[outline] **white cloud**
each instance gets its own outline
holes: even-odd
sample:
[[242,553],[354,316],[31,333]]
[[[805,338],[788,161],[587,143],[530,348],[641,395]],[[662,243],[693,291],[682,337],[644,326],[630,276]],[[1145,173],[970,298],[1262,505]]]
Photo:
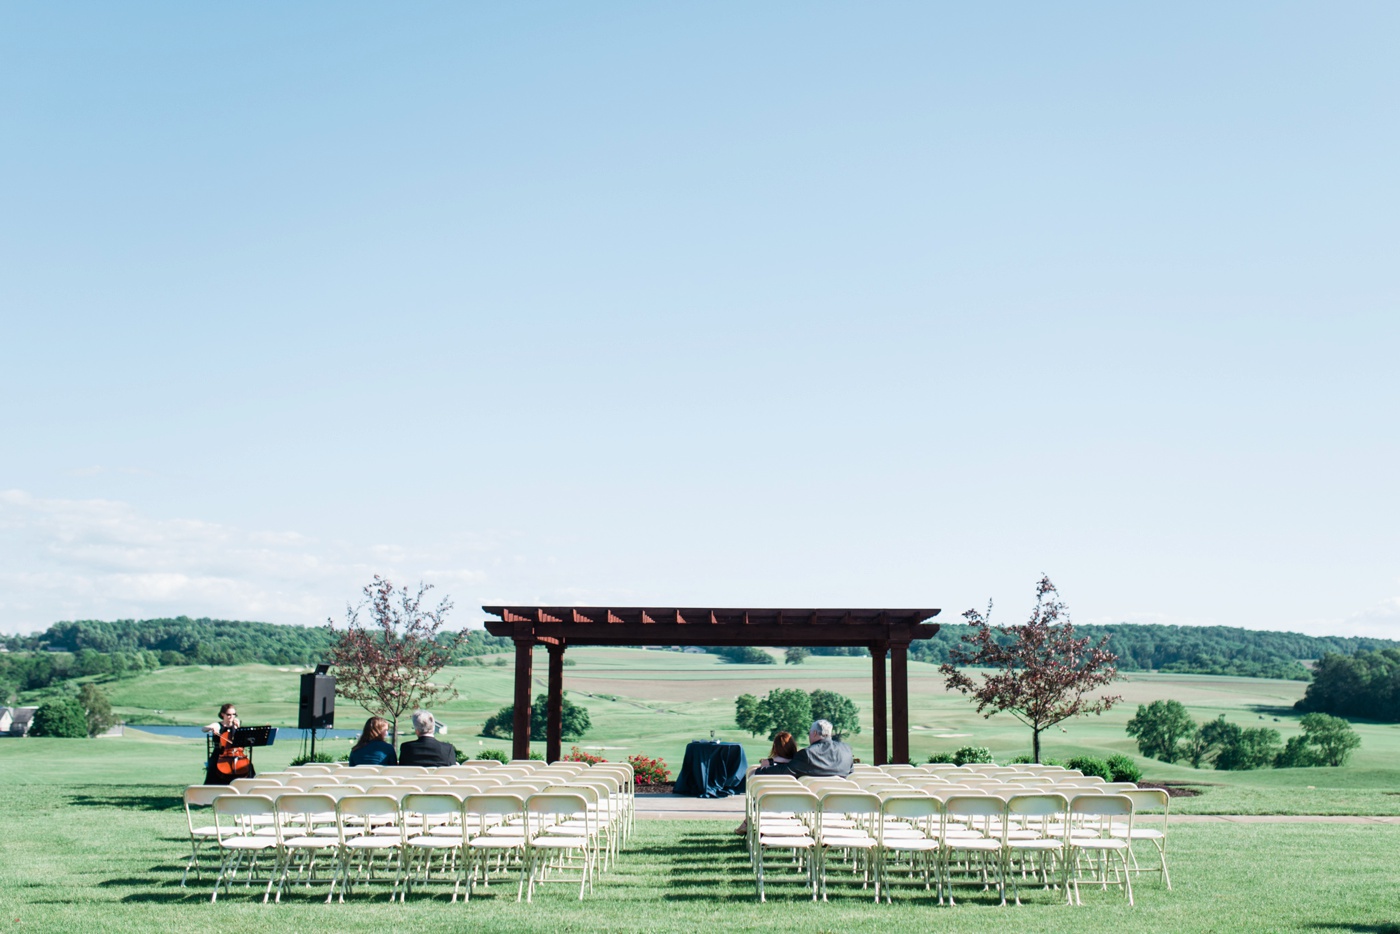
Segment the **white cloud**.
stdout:
[[323,540],[288,530],[254,530],[190,519],[155,519],[125,503],[106,500],[41,499],[18,490],[0,491],[0,632],[29,632],[63,619],[145,618],[179,614],[319,625],[328,615],[339,617],[346,603],[377,572],[396,580],[428,580],[447,593],[485,581],[484,572],[459,566],[453,555],[420,551],[396,545],[364,545]]

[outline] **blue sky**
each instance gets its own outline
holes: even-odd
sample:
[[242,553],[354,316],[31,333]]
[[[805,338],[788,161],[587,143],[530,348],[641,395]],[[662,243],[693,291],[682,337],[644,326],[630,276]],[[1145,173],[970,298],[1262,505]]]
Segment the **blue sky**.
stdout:
[[992,597],[1007,620],[1024,616],[1041,571],[1054,578],[1079,621],[1205,623],[1400,637],[1400,367],[1400,182],[1400,9],[1391,4],[1071,5],[831,4],[223,5],[93,3],[0,8],[0,600],[0,631],[31,631],[58,619],[186,614],[315,623],[338,611],[374,573],[438,584],[468,624],[481,603],[940,606],[949,618]]

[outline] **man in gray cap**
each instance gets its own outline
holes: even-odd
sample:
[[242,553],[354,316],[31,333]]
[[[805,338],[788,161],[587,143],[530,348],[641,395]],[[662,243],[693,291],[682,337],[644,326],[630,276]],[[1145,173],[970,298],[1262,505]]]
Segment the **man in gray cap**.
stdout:
[[840,777],[847,777],[853,771],[853,753],[848,745],[835,739],[833,726],[830,721],[823,719],[813,722],[809,732],[809,746],[798,752],[789,764],[791,771],[797,775]]

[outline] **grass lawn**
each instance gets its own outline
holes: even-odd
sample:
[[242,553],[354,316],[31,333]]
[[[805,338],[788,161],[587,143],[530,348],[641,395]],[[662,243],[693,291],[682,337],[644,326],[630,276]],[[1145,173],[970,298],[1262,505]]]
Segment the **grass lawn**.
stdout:
[[[743,742],[751,762],[767,754],[767,741],[741,733],[733,724],[734,698],[741,693],[763,694],[776,687],[825,688],[848,694],[860,708],[863,725],[872,723],[869,658],[810,657],[804,665],[733,665],[711,655],[620,649],[570,648],[564,678],[571,700],[588,708],[594,728],[577,744],[614,760],[636,753],[663,757],[673,770],[679,766],[686,742],[717,732],[721,738]],[[1183,813],[1400,814],[1400,725],[1356,722],[1363,745],[1346,768],[1269,770],[1236,773],[1194,769],[1139,758],[1148,779],[1194,782],[1204,793],[1173,803]],[[1120,752],[1135,756],[1136,746],[1123,728],[1139,704],[1162,698],[1180,699],[1202,721],[1222,714],[1243,726],[1269,726],[1288,737],[1301,731],[1291,706],[1304,692],[1302,682],[1190,675],[1132,674],[1113,687],[1125,700],[1106,715],[1070,721],[1043,737],[1046,757]],[[169,668],[105,685],[119,712],[127,716],[154,713],[190,724],[211,722],[221,701],[236,701],[245,723],[295,724],[299,669],[241,665],[233,668]],[[947,693],[934,665],[910,663],[911,751],[914,761],[968,744],[989,746],[1000,759],[1029,752],[1029,732],[1010,716],[980,717],[961,695]],[[511,699],[513,672],[510,665],[449,669],[443,676],[454,680],[461,696],[434,708],[450,729],[448,739],[472,755],[484,748],[508,749],[508,742],[478,736],[480,723]],[[188,767],[170,771],[170,781],[197,781],[203,744],[184,740]],[[285,743],[258,753],[262,767],[284,765],[299,749]],[[342,700],[337,725],[353,729],[363,722],[364,712]],[[871,757],[869,730],[850,738],[857,756]],[[338,754],[349,747],[345,741],[324,747]],[[536,674],[544,676],[544,651],[536,659]],[[78,756],[73,769],[90,769]],[[0,757],[9,751],[0,739]]]
[[[266,931],[304,930],[433,932],[478,927],[493,931],[690,931],[699,929],[773,931],[996,931],[1019,932],[1388,931],[1400,918],[1400,826],[1282,825],[1183,825],[1172,830],[1171,853],[1175,890],[1169,893],[1150,880],[1137,886],[1138,907],[1129,909],[1117,893],[1086,890],[1084,908],[1066,908],[1052,892],[1033,890],[1020,908],[999,908],[983,892],[967,889],[957,908],[939,908],[924,894],[902,896],[895,905],[875,907],[855,885],[833,886],[832,902],[813,906],[795,884],[770,883],[768,904],[755,904],[752,875],[726,821],[643,821],[620,864],[581,905],[564,886],[547,888],[534,905],[515,904],[513,886],[496,886],[467,904],[450,904],[446,890],[417,894],[405,905],[386,903],[384,889],[361,888],[346,904],[323,905],[323,890],[296,889],[281,905],[261,905],[260,890],[239,888],[215,905],[208,904],[208,882],[177,886],[186,843],[178,784],[169,781],[170,770],[181,768],[170,743],[117,741],[89,744],[91,768],[77,769],[63,756],[0,759],[5,794],[0,799],[0,930],[78,934],[85,932]],[[63,741],[24,743],[51,749]]]

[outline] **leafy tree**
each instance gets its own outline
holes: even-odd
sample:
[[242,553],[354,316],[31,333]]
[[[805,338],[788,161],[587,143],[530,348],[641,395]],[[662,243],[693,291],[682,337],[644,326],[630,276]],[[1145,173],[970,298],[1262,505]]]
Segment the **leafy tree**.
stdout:
[[1306,736],[1298,735],[1289,738],[1273,763],[1275,768],[1291,768],[1314,767],[1323,764],[1316,750],[1310,745]]
[[1196,730],[1196,724],[1183,704],[1175,700],[1157,700],[1148,705],[1139,705],[1135,716],[1128,721],[1126,732],[1137,739],[1140,754],[1171,763],[1187,754],[1183,744]]
[[[1036,604],[1027,623],[1014,626],[994,626],[990,624],[991,604],[986,615],[970,609],[963,614],[972,629],[949,654],[949,662],[940,667],[948,688],[970,695],[985,718],[999,712],[1008,712],[1032,729],[1033,759],[1040,762],[1040,734],[1046,729],[1074,716],[1102,713],[1121,700],[1121,696],[1097,696],[1097,691],[1116,679],[1115,656],[1105,648],[1106,639],[1091,647],[1089,638],[1076,638],[1068,610],[1048,577],[1042,577],[1036,588]],[[993,668],[979,683],[961,670],[960,666]]]
[[820,689],[810,692],[811,721],[825,719],[831,722],[838,737],[860,733],[859,712],[854,702],[849,698],[836,692]]
[[788,647],[785,652],[785,664],[799,665],[804,663],[807,658],[812,654],[809,648],[803,647]]
[[35,713],[29,735],[65,738],[86,738],[89,734],[86,720],[82,707],[72,698],[64,696],[54,698],[43,703]]
[[788,731],[798,738],[805,736],[813,719],[811,696],[799,689],[776,689],[759,701],[747,694],[736,700],[736,725],[754,735],[766,733],[770,740],[780,731]]
[[[328,661],[335,667],[337,694],[360,704],[368,713],[388,719],[391,726],[390,743],[396,743],[398,720],[407,712],[429,706],[435,701],[455,698],[458,693],[451,683],[437,684],[432,680],[451,660],[462,635],[440,632],[453,603],[445,597],[434,609],[424,608],[422,600],[432,586],[420,584],[415,594],[406,587],[396,590],[391,582],[375,574],[373,582],[363,588],[363,598],[359,605],[347,606],[346,628],[339,632],[328,618],[325,629],[336,637],[328,652]],[[372,624],[366,627],[360,620],[361,611],[368,609]]]
[[1351,657],[1330,653],[1323,656],[1314,668],[1313,679],[1304,696],[1295,706],[1299,711],[1328,713],[1337,716],[1351,716],[1400,723],[1400,648],[1388,647],[1377,651],[1361,651]]
[[[577,740],[591,727],[591,718],[585,708],[570,701],[566,694],[562,699],[561,740]],[[489,737],[505,739],[513,736],[514,704],[502,707],[483,724],[482,734]],[[544,741],[547,737],[547,695],[542,693],[536,697],[531,707],[531,741]]]
[[82,685],[79,692],[78,701],[84,712],[88,737],[95,737],[105,732],[116,722],[108,696],[96,684],[89,682]]
[[1343,766],[1351,753],[1360,746],[1360,738],[1346,720],[1323,713],[1308,713],[1301,718],[1301,725],[1307,742],[1315,748],[1320,764],[1335,767]]
[[1266,728],[1245,729],[1225,721],[1223,715],[1214,721],[1210,721],[1201,728],[1207,742],[1214,751],[1213,763],[1216,769],[1233,771],[1258,769],[1271,766],[1282,751],[1278,731]]

